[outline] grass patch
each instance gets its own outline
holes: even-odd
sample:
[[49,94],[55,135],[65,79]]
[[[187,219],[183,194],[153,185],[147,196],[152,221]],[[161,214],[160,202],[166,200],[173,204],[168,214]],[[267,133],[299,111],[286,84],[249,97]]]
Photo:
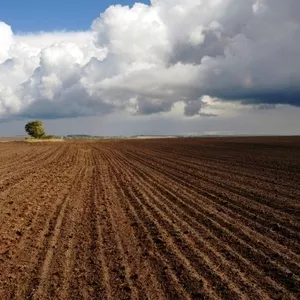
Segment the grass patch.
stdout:
[[27,137],[25,138],[25,142],[34,142],[32,143],[37,142],[61,142],[65,140],[63,138],[59,138],[54,136],[45,136],[41,138],[37,138]]
[[25,142],[33,142],[31,143],[40,142],[61,142],[65,140],[63,139],[25,139]]

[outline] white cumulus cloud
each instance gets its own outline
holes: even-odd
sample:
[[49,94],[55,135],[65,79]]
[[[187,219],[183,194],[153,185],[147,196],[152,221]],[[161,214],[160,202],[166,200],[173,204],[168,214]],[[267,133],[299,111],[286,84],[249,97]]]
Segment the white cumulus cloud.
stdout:
[[183,112],[186,116],[211,116],[216,114],[209,112],[210,102],[202,99],[210,98],[253,105],[259,107],[273,106],[277,104],[285,104],[300,106],[300,0],[152,0],[150,5],[137,3],[132,7],[117,5],[110,7],[95,20],[91,20],[91,29],[87,32],[73,32],[31,33],[16,35],[8,24],[0,22],[0,118],[29,117],[58,118],[77,116],[89,116],[109,114],[118,111],[125,111],[135,115],[149,115],[171,111],[179,102],[185,105]]

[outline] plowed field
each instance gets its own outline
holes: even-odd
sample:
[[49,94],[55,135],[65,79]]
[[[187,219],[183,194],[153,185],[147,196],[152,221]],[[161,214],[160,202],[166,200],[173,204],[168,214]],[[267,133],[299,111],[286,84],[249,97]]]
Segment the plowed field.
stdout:
[[22,142],[0,143],[0,299],[176,299],[300,299],[300,138],[281,138],[229,138],[137,140],[91,142],[75,141],[59,143],[42,143],[34,144]]

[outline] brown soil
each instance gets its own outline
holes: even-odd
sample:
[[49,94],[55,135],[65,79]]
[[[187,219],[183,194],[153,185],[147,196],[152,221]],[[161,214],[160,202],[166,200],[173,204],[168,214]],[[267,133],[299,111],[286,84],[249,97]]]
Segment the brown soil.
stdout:
[[300,137],[273,138],[225,138],[105,141],[101,142],[79,141],[60,143],[0,143],[0,299],[229,299],[300,299]]

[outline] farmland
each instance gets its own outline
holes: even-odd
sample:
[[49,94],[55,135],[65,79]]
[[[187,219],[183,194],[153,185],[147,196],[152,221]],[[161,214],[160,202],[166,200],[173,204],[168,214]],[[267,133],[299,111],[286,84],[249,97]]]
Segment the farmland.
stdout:
[[0,144],[0,299],[256,299],[300,299],[300,137],[284,137],[250,138],[224,138],[90,141],[68,141],[60,143],[39,143],[9,142]]

